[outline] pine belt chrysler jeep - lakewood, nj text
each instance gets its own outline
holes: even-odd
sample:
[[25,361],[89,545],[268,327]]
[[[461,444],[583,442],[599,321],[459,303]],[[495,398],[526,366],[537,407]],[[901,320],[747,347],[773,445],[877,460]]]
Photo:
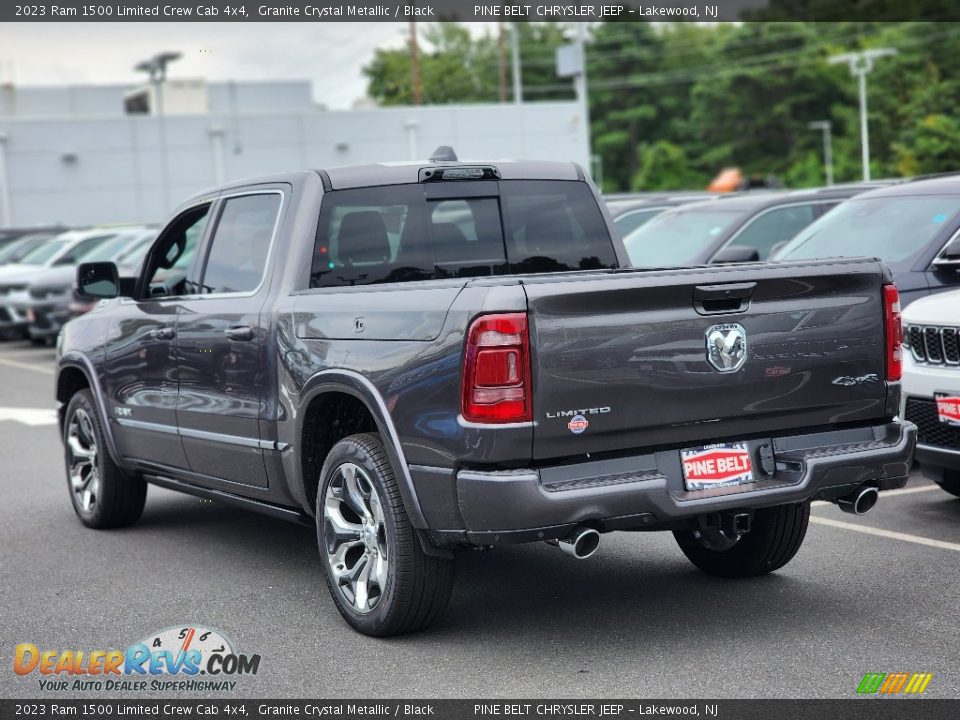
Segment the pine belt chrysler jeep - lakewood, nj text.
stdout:
[[897,291],[880,261],[863,259],[640,270],[628,268],[624,248],[593,186],[575,164],[554,162],[463,163],[448,148],[430,161],[302,172],[225,185],[182,204],[152,245],[137,279],[119,278],[112,263],[88,263],[77,269],[80,292],[108,300],[65,326],[58,345],[57,392],[71,501],[82,522],[95,529],[133,523],[142,511],[148,482],[316,526],[326,580],[339,612],[360,633],[386,635],[422,629],[438,617],[449,599],[457,550],[547,540],[578,558],[592,555],[603,532],[669,530],[694,565],[715,576],[740,577],[775,571],[791,560],[804,539],[812,499],[833,500],[852,513],[868,511],[882,490],[904,486],[914,451],[915,426],[896,420],[900,398],[901,334]]

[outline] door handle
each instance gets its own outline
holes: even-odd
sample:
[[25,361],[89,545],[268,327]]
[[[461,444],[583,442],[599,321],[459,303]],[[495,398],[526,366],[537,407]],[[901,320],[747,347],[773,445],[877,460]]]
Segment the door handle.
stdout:
[[745,283],[733,283],[705,286],[695,286],[693,296],[693,304],[696,311],[702,315],[743,312],[749,307],[753,292],[757,285],[756,281]]
[[224,331],[225,336],[230,340],[239,341],[248,341],[252,339],[254,335],[252,327],[247,326],[230,327]]
[[171,327],[165,327],[149,330],[147,333],[148,338],[158,340],[172,340],[175,336],[175,329]]

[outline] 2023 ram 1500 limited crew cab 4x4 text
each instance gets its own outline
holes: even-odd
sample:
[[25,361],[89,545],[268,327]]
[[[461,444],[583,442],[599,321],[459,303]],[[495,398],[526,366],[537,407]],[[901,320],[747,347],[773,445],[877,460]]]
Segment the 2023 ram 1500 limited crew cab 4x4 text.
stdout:
[[113,298],[64,326],[57,381],[70,494],[79,519],[93,528],[132,523],[141,514],[148,482],[316,525],[325,575],[340,614],[361,633],[388,635],[425,627],[441,613],[450,595],[456,549],[550,540],[577,557],[592,554],[603,531],[671,530],[688,559],[708,573],[732,578],[769,572],[787,563],[803,542],[812,498],[835,500],[853,512],[869,509],[879,490],[903,486],[912,457],[915,427],[899,421],[900,329],[896,290],[881,262],[863,259],[662,270],[627,270],[624,249],[595,190],[574,164],[535,162],[462,163],[438,161],[305,172],[228,185],[196,197],[183,205],[159,235],[135,281],[120,279],[111,263],[82,265],[77,283],[88,296]]

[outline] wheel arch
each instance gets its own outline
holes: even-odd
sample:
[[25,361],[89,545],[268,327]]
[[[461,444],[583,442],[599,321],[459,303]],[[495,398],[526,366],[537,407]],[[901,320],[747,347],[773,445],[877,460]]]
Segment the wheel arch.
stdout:
[[108,450],[113,461],[119,466],[123,467],[105,405],[100,385],[91,361],[84,355],[77,353],[70,353],[60,358],[56,379],[56,398],[59,403],[58,418],[61,437],[64,429],[66,408],[74,394],[83,389],[90,389],[93,396],[96,409],[100,417],[102,427],[107,440]]
[[[356,432],[371,431],[379,433],[384,448],[394,470],[405,509],[413,527],[419,530],[427,528],[395,426],[381,395],[369,380],[358,373],[347,370],[326,370],[315,374],[305,385],[300,397],[296,435],[300,450],[300,487],[296,489],[308,512],[313,514],[320,470],[327,453],[336,441]],[[319,430],[315,424],[317,413],[333,407],[362,408],[369,422],[347,427],[347,433],[335,432],[325,438],[312,437]],[[316,456],[321,447],[328,447],[321,458]]]

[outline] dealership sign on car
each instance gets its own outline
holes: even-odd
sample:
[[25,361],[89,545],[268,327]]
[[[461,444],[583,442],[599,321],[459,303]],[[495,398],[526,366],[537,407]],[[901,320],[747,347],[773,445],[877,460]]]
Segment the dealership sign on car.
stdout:
[[750,452],[746,443],[722,443],[680,451],[683,473],[687,490],[695,490],[751,483],[754,481]]
[[939,421],[946,424],[960,426],[960,396],[943,393],[937,393],[935,396]]

